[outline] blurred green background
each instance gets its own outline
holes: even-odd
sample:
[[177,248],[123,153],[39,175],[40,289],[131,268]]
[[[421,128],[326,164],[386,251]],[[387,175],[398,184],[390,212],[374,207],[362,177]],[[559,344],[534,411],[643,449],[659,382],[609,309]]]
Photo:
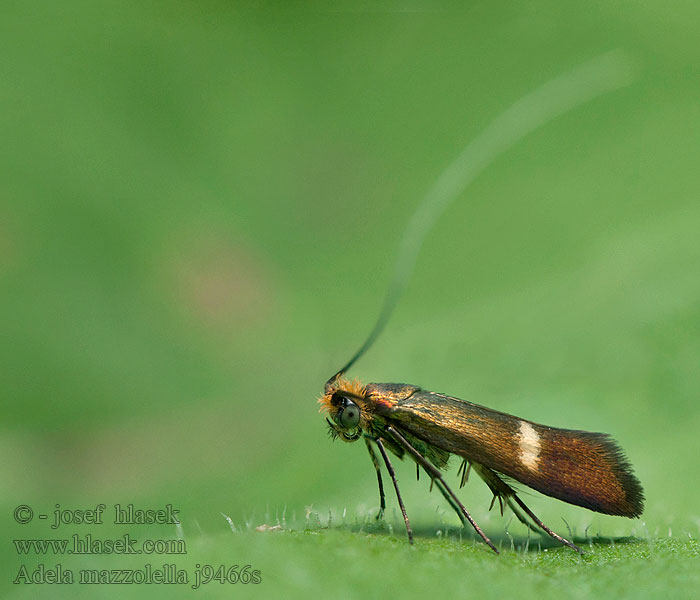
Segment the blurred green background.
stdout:
[[[127,557],[19,557],[10,539],[61,536],[37,521],[21,527],[12,520],[13,507],[27,503],[37,512],[119,503],[154,509],[170,503],[180,510],[187,557],[157,557],[153,564],[251,564],[263,573],[260,586],[211,586],[198,593],[276,597],[280,594],[336,593],[342,597],[401,592],[423,597],[437,586],[491,597],[517,588],[523,597],[542,597],[572,585],[566,596],[662,596],[666,588],[691,598],[697,576],[700,349],[700,53],[697,3],[421,2],[6,2],[0,8],[0,273],[2,422],[0,426],[3,587],[15,577],[19,564],[124,566]],[[460,541],[455,516],[407,463],[397,466],[410,517],[420,535],[416,549],[407,549],[391,488],[385,529],[369,523],[377,507],[376,478],[363,446],[330,443],[316,401],[325,379],[354,353],[376,318],[405,226],[418,203],[447,164],[503,109],[545,81],[611,48],[624,50],[639,67],[634,84],[580,107],[535,132],[493,164],[447,212],[428,236],[406,293],[382,338],[352,372],[365,381],[406,381],[554,426],[610,432],[625,448],[646,491],[646,510],[640,521],[606,517],[529,492],[523,497],[546,522],[565,535],[565,519],[578,539],[600,534],[588,563],[543,542],[504,557],[489,556],[465,530]],[[468,509],[503,548],[522,547],[527,532],[487,509],[491,495],[476,478],[459,493]],[[188,595],[185,587],[8,585],[9,596]],[[172,526],[130,528],[135,537],[176,537]],[[65,530],[105,537],[124,531],[109,524]],[[606,556],[610,539],[631,538],[630,551]],[[260,525],[282,525],[283,531],[257,532]]]

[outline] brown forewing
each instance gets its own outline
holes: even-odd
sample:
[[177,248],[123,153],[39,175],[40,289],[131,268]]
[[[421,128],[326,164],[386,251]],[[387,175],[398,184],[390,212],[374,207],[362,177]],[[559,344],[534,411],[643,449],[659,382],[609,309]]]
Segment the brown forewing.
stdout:
[[[620,447],[606,434],[556,428],[542,425],[455,398],[403,384],[369,384],[366,389],[367,408],[413,435],[433,445],[506,475],[549,496],[602,513],[631,517],[638,516],[643,511],[643,494],[642,489]],[[536,432],[539,446],[536,461],[523,461],[521,425],[524,421]]]

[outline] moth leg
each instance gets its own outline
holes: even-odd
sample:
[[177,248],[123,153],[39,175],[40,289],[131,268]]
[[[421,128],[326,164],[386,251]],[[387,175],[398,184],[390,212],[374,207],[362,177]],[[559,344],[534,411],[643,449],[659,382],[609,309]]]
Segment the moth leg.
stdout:
[[580,553],[583,553],[577,546],[557,534],[545,525],[520,499],[512,488],[497,474],[492,470],[480,464],[473,463],[474,470],[479,474],[495,495],[506,498],[509,506],[513,511],[517,518],[532,530],[532,526],[526,522],[525,518],[512,504],[511,499],[517,503],[532,521],[541,529],[556,540],[565,545]]
[[519,521],[534,533],[540,534],[544,531],[546,533],[546,531],[534,525],[529,521],[526,518],[520,511],[512,502],[511,498],[507,498],[507,504],[510,509]]
[[387,454],[382,440],[378,437],[373,439],[378,447],[394,485],[398,501],[404,520],[407,532],[409,543],[413,544],[413,534],[401,495],[393,466]]
[[495,494],[494,495],[491,502],[489,508],[490,512],[495,504],[496,500],[498,500],[500,509],[500,513],[502,517],[504,513],[503,495]]
[[497,473],[481,464],[474,463],[473,468],[484,481],[491,490],[494,495],[494,502],[496,497],[499,497],[499,502],[501,509],[501,514],[503,514],[503,500],[505,500],[508,506],[513,512],[517,519],[526,526],[530,531],[540,534],[543,530],[537,528],[529,521],[525,517],[514,504],[511,499],[515,494],[515,490],[502,479]]
[[460,488],[464,487],[464,486],[468,480],[470,472],[472,467],[471,463],[464,458],[458,470],[457,474],[459,477],[461,473]]
[[[463,526],[465,527],[470,524],[464,516],[459,506],[455,502],[443,485],[441,480],[431,479],[431,488],[432,486],[432,482],[436,481],[438,489],[445,499],[455,511]],[[427,474],[432,478],[432,474],[429,470],[424,468]],[[416,462],[417,467],[420,463]]]
[[484,541],[494,552],[499,553],[498,549],[494,545],[481,529],[468,512],[454,492],[449,487],[442,476],[441,472],[412,446],[393,426],[389,425],[385,428],[396,440],[399,444],[413,456],[416,461],[420,463],[433,479],[437,480],[445,489],[460,509],[461,512]]
[[[432,477],[431,472],[423,467],[430,478],[431,476],[431,492],[434,481],[437,483],[437,488],[456,513],[462,524],[462,526],[466,528],[470,523],[464,516],[459,506],[455,502],[443,485],[441,480],[436,480]],[[460,467],[460,471],[464,469],[467,462],[466,459]],[[420,467],[420,463],[416,461],[416,466],[418,470]],[[468,469],[467,472],[466,470],[468,477]],[[469,468],[471,468],[470,464]]]
[[383,518],[386,506],[383,484],[378,458],[367,436],[364,439],[373,464],[376,472],[379,490],[380,502],[380,509],[375,518],[379,520]]
[[571,542],[560,536],[550,529],[523,503],[517,495],[513,494],[512,498],[534,522],[550,536],[558,541],[574,550],[580,554],[583,554],[580,548]]

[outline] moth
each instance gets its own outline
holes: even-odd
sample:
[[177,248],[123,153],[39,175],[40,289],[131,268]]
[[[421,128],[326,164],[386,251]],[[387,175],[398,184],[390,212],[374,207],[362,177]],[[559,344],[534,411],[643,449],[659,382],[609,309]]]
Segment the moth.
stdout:
[[457,513],[465,527],[468,522],[493,550],[497,550],[446,482],[443,473],[452,454],[462,459],[460,487],[464,485],[472,469],[485,481],[502,511],[508,507],[523,524],[536,531],[542,531],[579,553],[577,546],[551,530],[523,503],[510,482],[515,481],[551,497],[601,513],[634,518],[643,513],[643,490],[620,446],[607,434],[550,427],[410,384],[378,383],[364,384],[344,378],[345,373],[368,350],[383,329],[411,271],[426,234],[437,218],[496,157],[533,131],[589,100],[628,84],[634,71],[631,61],[617,51],[598,56],[549,81],[514,102],[462,151],[437,179],[414,214],[404,236],[393,280],[376,324],[361,347],[345,366],[329,378],[319,401],[332,437],[349,443],[364,439],[378,478],[381,517],[385,509],[385,497],[377,449],[392,480],[410,541],[414,540],[389,454],[414,460]]
[[634,518],[643,512],[643,490],[622,450],[608,434],[549,427],[453,397],[429,391],[411,384],[375,383],[364,384],[344,378],[342,370],[328,380],[319,402],[326,418],[331,436],[349,442],[364,440],[377,475],[380,499],[380,511],[376,518],[382,518],[386,505],[380,465],[374,446],[378,449],[393,483],[410,542],[413,543],[413,534],[387,449],[401,459],[406,455],[425,471],[465,525],[469,523],[492,550],[499,551],[475,521],[445,480],[443,473],[452,454],[462,459],[460,487],[464,485],[472,469],[485,481],[493,494],[492,506],[497,499],[502,513],[506,505],[521,522],[533,530],[540,530],[581,554],[580,548],[545,525],[523,502],[507,480],[514,480],[551,497],[601,513]]

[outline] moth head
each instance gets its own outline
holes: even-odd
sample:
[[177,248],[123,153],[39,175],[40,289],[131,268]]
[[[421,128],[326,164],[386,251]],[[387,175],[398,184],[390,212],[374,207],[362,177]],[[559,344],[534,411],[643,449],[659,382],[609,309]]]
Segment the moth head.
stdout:
[[346,442],[355,442],[362,436],[362,431],[367,421],[362,409],[364,403],[365,389],[363,385],[357,381],[352,382],[339,378],[327,385],[323,396],[319,400],[320,410],[328,415],[326,419],[329,427],[329,433],[333,439],[339,438]]

